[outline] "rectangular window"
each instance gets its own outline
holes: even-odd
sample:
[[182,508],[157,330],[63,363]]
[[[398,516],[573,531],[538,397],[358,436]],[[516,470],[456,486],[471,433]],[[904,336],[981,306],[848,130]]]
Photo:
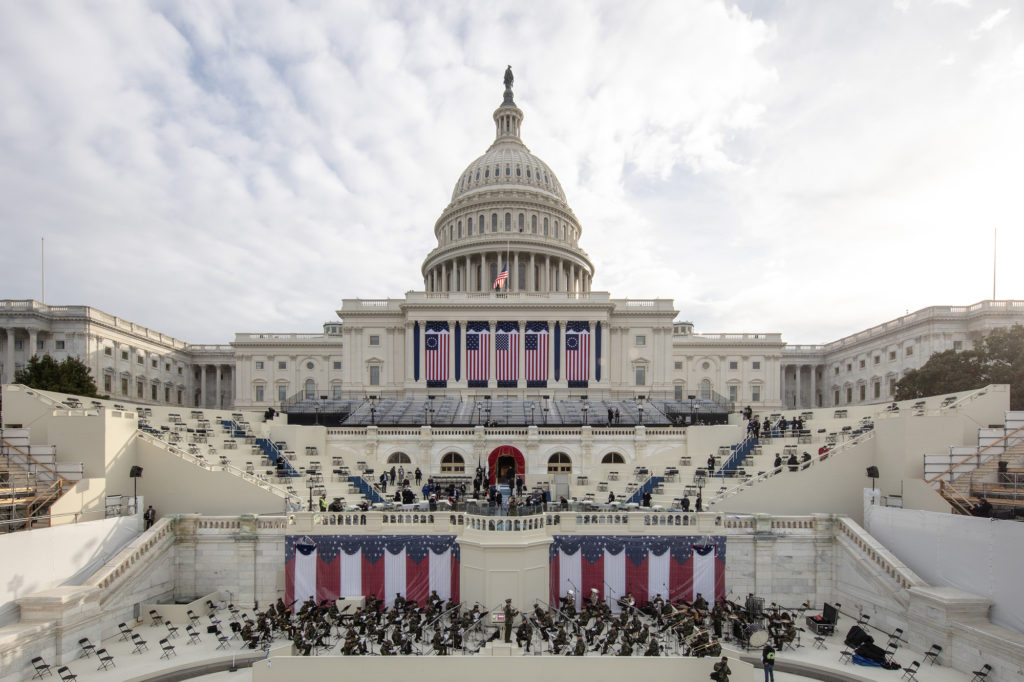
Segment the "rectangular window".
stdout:
[[279,361],[278,364],[278,368],[279,370],[283,370],[287,369],[287,362],[285,361]]
[[171,399],[171,390],[169,387],[165,387],[164,396],[164,402],[166,403],[170,403]]
[[[837,375],[839,374],[840,370],[838,366],[837,365],[834,369],[834,374]],[[837,403],[838,405],[838,402]]]
[[113,351],[112,347],[108,346],[104,347],[104,355],[108,356],[112,356],[113,352]]
[[111,392],[112,388],[112,379],[110,375],[104,375],[103,382],[104,389],[107,393]]
[[151,364],[152,368],[158,368],[158,361],[155,357],[151,360]]
[[881,397],[881,382],[877,381],[873,383],[873,397],[877,399]]
[[677,370],[682,370],[683,368],[683,362],[681,361],[675,361],[674,364],[674,369]]
[[866,398],[866,385],[860,385],[859,388],[859,400],[863,402]]
[[332,398],[335,400],[341,400],[341,386],[336,385],[332,387]]
[[178,375],[182,375],[183,373],[183,368],[179,366],[177,370]]
[[264,402],[264,386],[260,385],[256,387],[256,402]]
[[139,355],[138,355],[136,360],[137,364],[141,365],[144,364],[144,360],[143,356]]
[[139,399],[143,398],[143,384],[141,381],[137,381],[137,389],[136,394]]
[[752,364],[752,369],[755,370],[760,370],[761,368],[761,362],[759,361],[753,361]]
[[853,391],[852,387],[848,387],[846,393],[846,400],[848,404],[852,403],[853,399]]
[[178,389],[177,394],[177,402],[179,405],[182,404],[183,400],[183,391]]
[[645,335],[637,335],[635,338],[635,345],[640,346],[644,346],[646,343],[646,339]]
[[262,361],[255,361],[255,369],[258,370],[263,370],[264,368],[264,362]]
[[128,351],[124,350],[125,351],[121,351],[121,360],[126,361],[129,359],[128,354],[129,356]]
[[874,365],[878,365],[880,362],[880,356],[876,355],[873,359],[873,363]]
[[837,407],[840,403],[840,391],[835,389],[834,394],[834,403]]
[[756,385],[751,387],[751,398],[753,402],[761,402],[761,387]]
[[729,369],[732,370],[737,370],[738,368],[738,361],[730,361],[729,364]]
[[278,385],[278,400],[282,402],[287,399],[287,385]]
[[889,386],[889,397],[896,395],[896,389],[897,383],[896,379],[890,379]]
[[635,378],[637,386],[644,386],[646,378],[646,368],[643,366],[637,366],[635,369]]
[[55,342],[55,346],[56,350],[64,350],[65,348],[65,341],[63,340],[56,340]]
[[171,368],[171,367],[170,363],[165,363],[165,372],[170,372]]
[[953,350],[957,351],[961,351],[963,347],[963,342],[961,341],[954,341],[953,346]]
[[370,385],[376,386],[380,384],[380,367],[375,365],[370,367]]
[[369,345],[374,346],[379,346],[380,344],[380,339],[379,335],[371,335],[369,338]]
[[121,394],[124,395],[128,395],[128,381],[127,377],[122,377],[120,382]]
[[158,392],[157,394],[158,389],[157,385],[153,384],[152,386],[151,384],[151,400],[157,401],[158,397]]
[[36,350],[43,350],[44,348],[44,342],[41,340],[37,339],[36,344]]
[[22,350],[24,346],[24,341],[22,340],[15,340],[15,350]]
[[864,367],[865,369],[866,362],[863,358],[859,362],[859,368],[863,369]]
[[680,385],[674,385],[674,400],[679,401],[683,401],[683,387]]
[[913,355],[913,346],[907,346],[906,349],[906,356],[908,356],[908,357]]
[[891,361],[895,361],[896,359],[896,352],[894,351],[890,351],[889,354],[889,360]]
[[730,401],[735,402],[738,400],[738,386],[734,385],[728,386],[729,398]]
[[342,364],[341,361],[333,361],[333,370],[339,370],[339,372],[342,368]]
[[847,362],[846,369],[847,372],[851,372],[852,370],[852,363]]

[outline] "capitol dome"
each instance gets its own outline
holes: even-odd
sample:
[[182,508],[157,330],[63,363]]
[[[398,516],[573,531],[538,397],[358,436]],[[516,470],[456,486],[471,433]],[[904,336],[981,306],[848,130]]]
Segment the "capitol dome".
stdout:
[[594,268],[587,255],[579,246],[581,226],[568,204],[563,188],[551,168],[527,148],[519,136],[524,115],[513,100],[511,68],[506,72],[503,104],[492,113],[496,129],[495,140],[482,156],[470,163],[455,183],[451,200],[435,224],[437,245],[425,259],[422,270],[425,291],[442,293],[463,292],[468,294],[491,292],[496,275],[507,267],[509,275],[503,291],[584,293],[590,291]]

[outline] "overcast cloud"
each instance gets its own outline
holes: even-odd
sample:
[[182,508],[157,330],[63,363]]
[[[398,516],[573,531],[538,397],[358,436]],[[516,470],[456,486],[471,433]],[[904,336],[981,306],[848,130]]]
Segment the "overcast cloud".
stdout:
[[554,169],[583,227],[581,242],[597,266],[594,287],[618,297],[669,297],[699,331],[780,332],[791,343],[825,342],[928,305],[964,305],[991,297],[993,230],[999,229],[999,298],[1024,298],[1021,166],[1024,135],[1024,10],[1007,0],[964,2],[701,2],[427,2],[4,2],[0,11],[0,298],[40,298],[40,237],[46,240],[46,302],[93,306],[194,343],[228,343],[238,331],[317,332],[347,297],[397,297],[423,286],[419,266],[434,243],[432,228],[462,170],[490,144],[505,64],[513,64],[525,143]]

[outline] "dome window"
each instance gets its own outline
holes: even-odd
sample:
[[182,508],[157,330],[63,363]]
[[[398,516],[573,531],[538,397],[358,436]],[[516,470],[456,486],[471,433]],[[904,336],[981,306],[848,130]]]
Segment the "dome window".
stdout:
[[521,212],[518,216],[518,228],[520,233],[524,232],[525,226],[525,216]]
[[526,172],[526,176],[529,180],[531,177],[531,170],[528,168],[527,168]]
[[548,236],[549,232],[549,220],[546,216],[543,220],[543,234],[544,236]]
[[478,169],[476,172],[476,173],[475,179],[478,183],[480,179],[480,174]]
[[467,236],[472,236],[473,232],[473,219],[474,218],[470,217],[467,220]]
[[522,168],[518,167],[516,169],[516,175],[517,177],[521,177],[522,173],[521,174],[521,169]]
[[507,165],[505,170],[505,174],[506,176],[510,176],[511,174],[511,170],[510,166]]
[[496,165],[495,170],[495,176],[496,178],[500,176],[500,166],[498,165]]
[[537,216],[532,214],[531,219],[531,232],[534,234],[538,233],[537,232]]
[[487,178],[489,177],[489,169],[485,169],[484,177]]
[[498,214],[496,213],[492,213],[492,232],[497,232],[498,230]]
[[506,233],[511,231],[511,213],[506,213],[504,217],[505,229]]

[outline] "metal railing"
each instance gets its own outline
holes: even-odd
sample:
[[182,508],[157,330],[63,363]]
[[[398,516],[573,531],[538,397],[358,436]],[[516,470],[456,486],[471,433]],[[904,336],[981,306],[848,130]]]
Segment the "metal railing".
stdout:
[[[1010,438],[1019,434],[1024,434],[1024,425],[1006,434],[1002,437],[980,449],[975,453],[965,456],[960,460],[942,472],[930,478],[924,479],[927,484],[932,485],[961,466],[967,463],[972,459],[976,459],[979,467],[984,463],[981,456],[986,452],[995,448],[1007,442]],[[990,456],[994,456],[999,453],[994,452]]]

